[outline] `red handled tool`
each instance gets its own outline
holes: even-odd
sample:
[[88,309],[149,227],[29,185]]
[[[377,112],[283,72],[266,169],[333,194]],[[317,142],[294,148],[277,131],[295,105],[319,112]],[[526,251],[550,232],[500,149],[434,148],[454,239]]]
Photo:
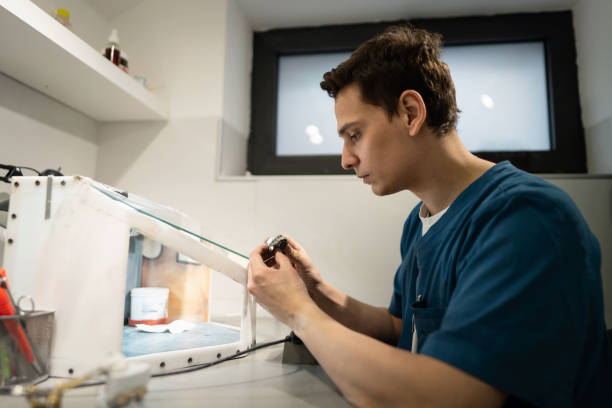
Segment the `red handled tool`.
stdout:
[[36,361],[34,353],[19,319],[16,315],[14,303],[8,287],[8,281],[5,269],[0,268],[0,316],[16,316],[15,320],[3,319],[4,325],[11,336],[16,339],[19,350],[28,363],[32,364],[35,370],[40,374],[42,373]]

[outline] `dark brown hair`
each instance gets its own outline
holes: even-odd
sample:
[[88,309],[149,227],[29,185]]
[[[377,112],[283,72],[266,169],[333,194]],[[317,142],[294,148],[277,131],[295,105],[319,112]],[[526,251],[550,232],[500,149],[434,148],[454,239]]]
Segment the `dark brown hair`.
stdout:
[[334,99],[342,88],[355,82],[359,85],[364,102],[383,107],[390,117],[398,113],[398,99],[403,91],[409,89],[417,91],[423,99],[427,110],[427,125],[442,136],[455,127],[459,111],[456,104],[455,90],[448,66],[439,59],[442,40],[440,35],[406,25],[388,27],[385,32],[370,39],[353,52],[350,58],[325,74],[320,85]]

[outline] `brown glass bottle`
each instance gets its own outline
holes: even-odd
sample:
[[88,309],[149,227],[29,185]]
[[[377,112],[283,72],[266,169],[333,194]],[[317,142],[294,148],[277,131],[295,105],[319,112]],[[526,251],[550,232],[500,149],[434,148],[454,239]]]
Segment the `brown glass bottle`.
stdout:
[[105,50],[105,57],[115,64],[115,65],[119,65],[120,57],[120,51],[118,47],[114,44],[110,45],[110,43]]
[[105,57],[111,61],[111,62],[119,67],[120,59],[119,38],[116,29],[113,29],[110,36],[109,36],[107,45],[105,49]]

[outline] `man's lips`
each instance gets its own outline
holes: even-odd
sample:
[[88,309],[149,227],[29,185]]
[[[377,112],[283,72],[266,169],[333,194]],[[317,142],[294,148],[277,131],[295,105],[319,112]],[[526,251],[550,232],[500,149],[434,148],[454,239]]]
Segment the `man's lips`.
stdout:
[[366,175],[357,175],[358,178],[362,179],[364,183],[367,183],[369,179],[369,174],[364,174]]

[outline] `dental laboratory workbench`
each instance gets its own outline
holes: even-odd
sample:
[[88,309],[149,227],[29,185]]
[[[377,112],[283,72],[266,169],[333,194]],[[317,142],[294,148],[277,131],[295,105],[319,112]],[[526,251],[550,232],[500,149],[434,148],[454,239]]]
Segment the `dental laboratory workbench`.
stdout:
[[[138,406],[149,407],[254,407],[341,407],[350,406],[319,365],[295,364],[283,364],[282,359],[284,343],[251,352],[245,356],[203,369],[187,373],[151,378],[141,405],[128,405],[132,407]],[[68,390],[64,393],[61,406],[66,408],[77,407],[95,407],[102,384]],[[284,338],[290,331],[287,327],[269,317],[258,317],[257,322],[257,336],[258,344]],[[0,395],[0,407],[30,407],[25,398]],[[52,378],[39,385],[52,385],[59,381],[66,380]]]

